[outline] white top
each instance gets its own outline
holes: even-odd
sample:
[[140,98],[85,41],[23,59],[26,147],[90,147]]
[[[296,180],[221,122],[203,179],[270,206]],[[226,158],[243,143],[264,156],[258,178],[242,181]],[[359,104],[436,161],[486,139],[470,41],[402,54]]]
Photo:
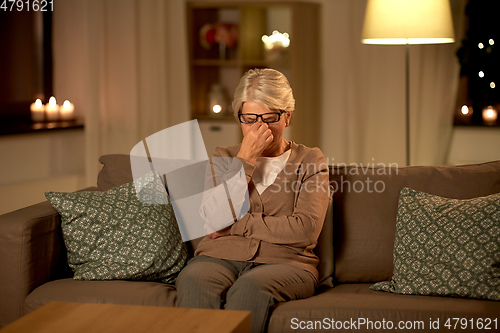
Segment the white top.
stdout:
[[287,151],[279,156],[275,157],[258,157],[255,163],[256,168],[253,173],[252,177],[255,187],[260,194],[262,194],[266,188],[273,184],[277,176],[281,171],[284,167],[291,153],[291,149],[288,149]]

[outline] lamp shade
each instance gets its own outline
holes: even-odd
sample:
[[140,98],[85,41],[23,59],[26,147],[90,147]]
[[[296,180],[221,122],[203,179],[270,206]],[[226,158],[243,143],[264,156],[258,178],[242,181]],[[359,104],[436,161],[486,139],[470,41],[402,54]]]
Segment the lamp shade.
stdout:
[[450,43],[454,42],[454,33],[449,0],[368,0],[365,15],[362,37],[362,42],[366,44],[429,44]]

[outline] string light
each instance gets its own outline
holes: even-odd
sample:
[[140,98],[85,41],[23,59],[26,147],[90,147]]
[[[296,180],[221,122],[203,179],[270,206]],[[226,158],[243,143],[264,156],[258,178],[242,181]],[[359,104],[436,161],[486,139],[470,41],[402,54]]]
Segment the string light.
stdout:
[[280,33],[276,30],[274,30],[271,36],[263,35],[261,39],[264,43],[266,48],[268,49],[272,49],[275,47],[287,48],[290,44],[290,41],[289,34],[285,32],[286,33]]
[[495,88],[495,86],[496,86],[494,82],[491,82],[490,85],[491,88]]
[[484,47],[483,43],[479,43],[478,45],[479,49],[483,49]]
[[494,40],[493,39],[489,39],[489,43],[490,45],[494,45]]
[[480,78],[483,78],[484,76],[484,72],[482,71],[481,70],[478,74]]
[[463,115],[467,115],[469,113],[469,109],[467,105],[463,105],[461,108],[461,112]]

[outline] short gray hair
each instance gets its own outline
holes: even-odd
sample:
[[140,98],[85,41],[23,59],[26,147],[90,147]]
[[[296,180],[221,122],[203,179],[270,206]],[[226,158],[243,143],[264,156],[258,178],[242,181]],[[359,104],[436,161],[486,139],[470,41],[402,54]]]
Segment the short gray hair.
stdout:
[[243,102],[253,102],[263,106],[270,110],[279,110],[287,112],[295,111],[295,100],[288,80],[285,75],[278,71],[273,69],[266,68],[264,69],[251,69],[247,71],[241,79],[238,86],[235,91],[232,105],[235,118],[241,110]]

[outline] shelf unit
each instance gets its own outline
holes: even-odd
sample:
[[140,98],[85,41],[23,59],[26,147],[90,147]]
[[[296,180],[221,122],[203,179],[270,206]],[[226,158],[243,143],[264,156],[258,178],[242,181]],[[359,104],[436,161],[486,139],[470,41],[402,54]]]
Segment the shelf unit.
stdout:
[[[224,2],[198,1],[187,1],[187,8],[190,84],[191,118],[203,121],[235,121],[230,104],[235,89],[241,77],[247,70],[255,68],[274,68],[286,75],[293,89],[296,102],[296,109],[292,117],[290,129],[290,139],[308,146],[317,146],[319,142],[320,79],[319,62],[319,4],[295,1],[287,2],[228,1]],[[200,44],[200,29],[206,24],[212,24],[219,22],[237,24],[239,32],[238,42],[234,47],[226,49],[226,57],[221,59],[218,45],[214,44],[207,50]],[[261,35],[270,35],[273,30],[289,33],[291,42],[286,54],[282,57],[271,61],[267,60]],[[208,94],[213,84],[220,84],[226,92],[229,109],[225,114],[214,114],[209,112]]]

